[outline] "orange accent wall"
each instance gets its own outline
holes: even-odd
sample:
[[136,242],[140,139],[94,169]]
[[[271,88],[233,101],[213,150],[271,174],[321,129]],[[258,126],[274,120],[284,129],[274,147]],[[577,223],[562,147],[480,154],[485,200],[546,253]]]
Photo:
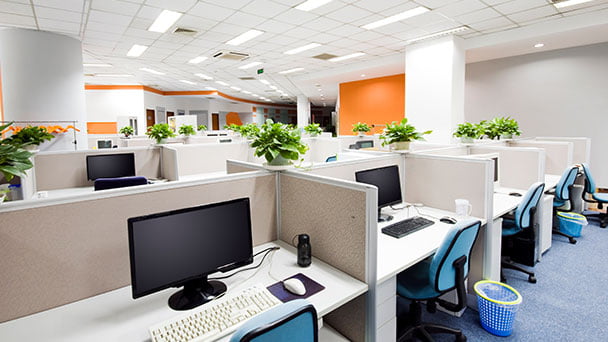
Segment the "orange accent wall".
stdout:
[[87,130],[88,134],[117,134],[118,130],[117,129],[117,123],[115,122],[88,122],[87,125]]
[[[350,82],[340,84],[339,89],[340,93],[339,97],[340,101],[339,118],[339,135],[353,135],[352,129],[352,125],[358,122],[363,122],[369,125],[376,124],[384,124],[400,120],[405,116],[405,74],[396,75]],[[384,127],[377,127],[370,133],[380,133]]]
[[242,122],[237,112],[228,112],[226,116],[226,124],[229,125],[234,124],[238,125],[242,125]]

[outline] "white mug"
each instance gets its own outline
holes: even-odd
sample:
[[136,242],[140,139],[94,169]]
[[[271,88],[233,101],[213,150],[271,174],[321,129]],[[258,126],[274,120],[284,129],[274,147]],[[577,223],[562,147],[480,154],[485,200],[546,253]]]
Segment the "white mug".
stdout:
[[455,202],[455,212],[457,216],[465,217],[470,215],[472,211],[472,206],[467,199],[456,199]]

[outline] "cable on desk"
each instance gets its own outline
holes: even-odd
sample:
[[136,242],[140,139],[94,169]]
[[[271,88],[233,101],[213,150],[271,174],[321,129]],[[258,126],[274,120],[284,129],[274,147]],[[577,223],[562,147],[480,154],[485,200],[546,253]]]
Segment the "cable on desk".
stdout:
[[253,257],[265,252],[265,253],[260,262],[255,266],[250,267],[241,269],[235,272],[225,276],[219,277],[210,278],[207,280],[220,280],[229,278],[239,273],[246,271],[255,269],[261,266],[265,259],[268,255],[269,253],[277,250],[281,248],[279,247],[269,247],[253,255]]

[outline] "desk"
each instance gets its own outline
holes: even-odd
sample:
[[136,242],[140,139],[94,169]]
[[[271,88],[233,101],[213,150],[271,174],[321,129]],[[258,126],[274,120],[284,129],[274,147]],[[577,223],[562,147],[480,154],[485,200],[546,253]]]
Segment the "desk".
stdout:
[[[127,286],[116,290],[63,306],[0,324],[0,341],[79,341],[149,341],[148,327],[152,325],[182,314],[169,308],[167,302],[170,295],[178,290],[172,288],[135,300],[131,296],[131,287]],[[320,317],[367,291],[367,284],[361,282],[317,259],[313,259],[312,265],[307,268],[299,268],[296,263],[296,252],[294,248],[280,241],[276,241],[256,247],[253,252],[273,246],[281,247],[270,259],[270,255],[259,269],[240,273],[224,281],[230,291],[243,289],[258,283],[268,286],[276,281],[267,274],[270,270],[275,278],[282,279],[301,272],[325,286],[324,290],[308,298],[315,307]],[[258,262],[261,256],[257,256],[254,262]],[[220,341],[228,341],[227,336]]]
[[[377,262],[377,286],[375,295],[377,328],[375,341],[396,341],[396,278],[397,274],[434,253],[440,245],[449,229],[454,225],[439,222],[438,218],[445,216],[455,217],[455,213],[426,207],[419,207],[419,214],[414,207],[400,210],[382,209],[383,213],[395,216],[391,221],[378,223]],[[437,223],[433,225],[399,239],[394,238],[382,233],[381,229],[395,222],[418,215],[431,219]],[[472,257],[470,278],[473,274],[473,268],[481,268],[481,259],[476,262]],[[480,279],[472,279],[468,282],[472,282]],[[480,219],[483,225],[485,221]]]
[[554,188],[558,183],[561,177],[561,175],[559,175],[545,174],[545,191]]

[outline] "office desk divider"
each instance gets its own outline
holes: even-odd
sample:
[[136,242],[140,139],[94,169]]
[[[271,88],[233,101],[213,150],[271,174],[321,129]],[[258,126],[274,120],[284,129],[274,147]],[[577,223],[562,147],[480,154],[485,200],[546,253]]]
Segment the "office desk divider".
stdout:
[[545,172],[545,160],[546,158],[544,149],[529,147],[517,147],[495,146],[470,146],[470,155],[493,153],[498,153],[499,157],[498,168],[499,166],[499,183],[501,187],[520,189],[524,190],[529,188],[532,183],[539,182],[544,182]]
[[591,138],[583,137],[536,137],[535,140],[538,141],[554,141],[569,142],[573,143],[573,150],[572,163],[577,164],[586,163],[590,163],[591,157]]
[[86,155],[93,155],[123,153],[135,153],[135,165],[136,175],[148,178],[161,178],[160,155],[160,147],[154,146],[147,146],[145,147],[140,147],[113,149],[89,150],[42,152],[35,154],[34,158],[35,168],[35,177],[36,191],[43,191],[68,188],[72,188],[92,186],[94,182],[87,180]]
[[357,141],[372,140],[373,142],[373,148],[377,148],[381,147],[381,140],[379,139],[380,135],[378,134],[360,136],[356,135],[343,135],[336,137],[340,143],[340,150],[344,150],[349,149],[349,146],[356,143]]
[[0,293],[0,323],[80,300],[129,285],[130,281],[129,254],[127,234],[127,218],[245,197],[250,197],[254,246],[277,240],[277,176],[273,173],[258,171],[224,176],[212,180],[162,183],[141,187],[115,189],[66,198],[56,199],[49,198],[15,202],[0,207],[2,222],[0,226],[0,271],[4,279]]
[[467,145],[453,145],[451,146],[438,148],[419,151],[415,151],[414,153],[429,155],[455,156],[463,156],[469,154],[469,150]]
[[266,170],[263,165],[257,163],[245,161],[227,159],[226,162],[226,170],[228,174],[229,174],[254,171],[259,170]]
[[398,165],[401,171],[402,169],[403,171],[404,161],[403,155],[395,153],[377,152],[369,152],[365,153],[357,151],[356,154],[363,156],[358,159],[351,159],[342,161],[338,155],[338,161],[329,163],[315,164],[308,168],[294,170],[296,171],[323,176],[350,181],[355,181],[355,172],[358,171],[392,165]]
[[181,177],[202,174],[226,171],[226,160],[229,159],[248,161],[251,152],[247,142],[239,142],[237,143],[215,143],[187,145],[163,145],[163,149],[174,151],[175,155],[175,166],[178,179]]
[[309,163],[324,163],[328,157],[337,155],[341,151],[340,144],[339,140],[335,138],[317,137],[312,138],[310,137],[303,137],[302,140],[303,143],[309,146],[309,149],[304,156],[304,162]]
[[367,295],[363,295],[335,310],[324,318],[330,325],[352,341],[375,340],[374,298],[376,278],[376,255],[377,234],[376,230],[377,208],[377,189],[370,185],[293,171],[284,171],[279,173],[279,201],[280,205],[279,220],[279,238],[292,245],[295,235],[305,233],[310,235],[313,256],[368,284],[369,288]]
[[545,174],[561,175],[567,167],[573,165],[573,159],[574,143],[563,141],[547,141],[525,140],[514,140],[509,142],[509,146],[518,147],[535,147],[544,149],[546,154],[545,169]]

